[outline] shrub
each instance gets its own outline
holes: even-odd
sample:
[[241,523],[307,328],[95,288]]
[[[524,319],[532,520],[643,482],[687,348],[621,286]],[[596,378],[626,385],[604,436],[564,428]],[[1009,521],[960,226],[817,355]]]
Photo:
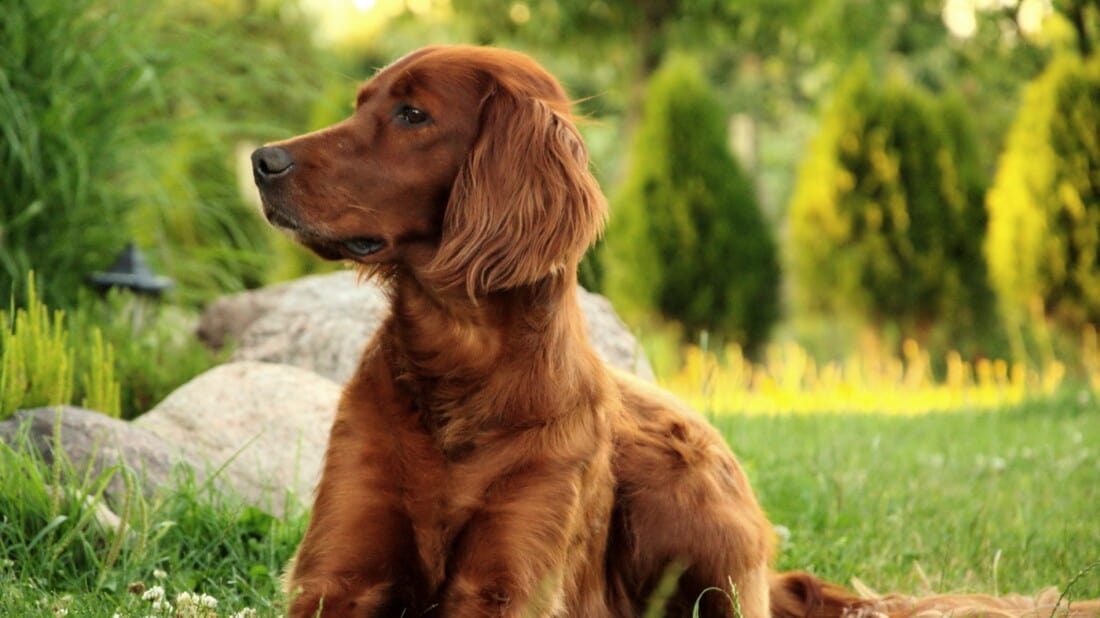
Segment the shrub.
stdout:
[[881,88],[874,83],[866,65],[852,70],[823,114],[821,128],[803,162],[790,209],[791,269],[799,312],[855,315],[879,327],[891,324],[918,336],[939,320],[949,320],[961,331],[983,319],[989,295],[979,246],[986,222],[980,199],[984,188],[979,155],[962,105],[953,98],[938,98],[894,79]]
[[[105,344],[98,327],[87,332],[91,342],[78,356],[74,351],[69,330],[65,327],[65,313],[59,310],[52,312],[38,298],[34,279],[31,275],[26,286],[25,308],[0,313],[0,419],[6,418],[19,409],[67,404],[80,400],[81,406],[119,417],[119,386],[114,377],[113,351],[109,344]],[[74,389],[74,371],[81,376],[78,390]]]
[[990,227],[985,249],[994,288],[1007,314],[1015,322],[1029,315],[1028,307],[1034,303],[1042,303],[1037,312],[1073,328],[1100,321],[1100,173],[1100,57],[1085,63],[1075,57],[1062,57],[1055,60],[1026,90],[1022,106],[1011,128],[987,199]]
[[25,285],[24,307],[0,314],[0,420],[20,409],[73,403],[116,417],[133,418],[147,411],[183,383],[216,364],[229,353],[228,349],[216,354],[206,349],[194,334],[194,319],[188,312],[177,307],[155,304],[126,292],[110,292],[104,300],[82,295],[77,308],[69,312],[50,309],[39,299],[33,275]]
[[[129,238],[137,238],[160,268],[178,280],[180,293],[187,301],[199,301],[220,291],[256,285],[264,279],[271,231],[240,197],[234,173],[233,149],[237,141],[268,139],[302,129],[319,80],[307,26],[287,2],[276,0],[242,3],[172,3],[153,5],[132,0],[16,0],[5,3],[0,31],[0,182],[0,299],[6,296],[32,267],[38,272],[42,298],[53,307],[71,308],[89,271],[106,268]],[[291,124],[293,131],[275,129]]]
[[[282,265],[280,236],[263,220],[256,205],[242,197],[242,191],[255,192],[249,180],[244,187],[238,180],[239,158],[249,153],[243,146],[303,132],[323,82],[322,57],[312,44],[310,26],[291,1],[263,0],[245,3],[171,3],[148,18],[155,33],[146,44],[167,49],[153,56],[170,115],[143,147],[152,154],[146,167],[128,175],[133,191],[139,198],[130,221],[134,236],[163,271],[177,280],[176,298],[195,305],[224,292],[256,287],[270,280],[274,269]],[[350,110],[350,95],[345,95],[346,109]],[[345,93],[353,91],[341,78]]]
[[71,330],[74,334],[74,346],[78,360],[94,350],[97,343],[91,336],[77,334],[100,332],[105,343],[113,352],[109,362],[120,386],[118,397],[122,418],[132,419],[148,411],[179,386],[222,361],[232,352],[230,346],[217,353],[208,350],[195,335],[197,318],[192,310],[161,303],[156,303],[128,292],[113,290],[101,299],[84,295],[70,317]]
[[764,341],[778,314],[777,292],[779,275],[774,238],[758,206],[751,180],[739,167],[726,144],[726,124],[721,105],[694,62],[684,57],[674,57],[655,73],[649,85],[643,116],[631,151],[625,180],[613,200],[613,214],[604,249],[604,288],[627,315],[636,317],[655,311],[684,325],[689,331],[708,330],[738,340],[751,349]]

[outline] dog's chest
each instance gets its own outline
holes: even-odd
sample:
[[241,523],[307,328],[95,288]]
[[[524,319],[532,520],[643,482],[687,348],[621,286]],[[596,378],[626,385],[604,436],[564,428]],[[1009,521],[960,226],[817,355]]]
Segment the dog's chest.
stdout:
[[435,592],[443,585],[447,576],[446,557],[454,553],[454,544],[461,541],[459,537],[466,525],[483,504],[485,492],[488,481],[478,474],[471,474],[467,468],[449,463],[441,455],[417,470],[407,470],[404,492],[405,501],[419,558],[429,589]]

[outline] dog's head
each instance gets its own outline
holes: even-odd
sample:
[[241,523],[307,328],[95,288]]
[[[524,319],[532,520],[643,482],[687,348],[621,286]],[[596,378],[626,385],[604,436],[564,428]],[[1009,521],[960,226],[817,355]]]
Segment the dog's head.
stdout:
[[381,71],[359,90],[353,116],[326,129],[260,148],[251,156],[266,218],[326,259],[349,259],[364,265],[404,267],[420,280],[440,290],[463,290],[472,296],[527,284],[574,266],[602,229],[606,213],[605,201],[588,168],[588,153],[570,115],[568,98],[553,77],[524,55],[499,49],[467,47],[432,47],[413,52]]

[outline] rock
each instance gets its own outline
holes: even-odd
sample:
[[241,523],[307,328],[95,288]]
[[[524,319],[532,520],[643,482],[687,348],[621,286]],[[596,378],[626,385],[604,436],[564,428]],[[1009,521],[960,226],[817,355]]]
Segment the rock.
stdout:
[[47,485],[45,488],[47,493],[51,498],[78,501],[82,502],[84,509],[91,512],[94,520],[99,528],[103,532],[117,533],[125,530],[122,519],[103,502],[94,496],[82,492],[80,488],[69,486],[57,486]]
[[586,319],[590,339],[594,347],[606,363],[633,373],[650,381],[655,381],[655,376],[643,349],[615,311],[610,301],[603,296],[578,287],[580,304]]
[[220,299],[204,312],[199,328],[200,337],[212,341],[234,339],[238,344],[231,361],[251,360],[291,365],[309,370],[342,384],[352,375],[367,341],[388,314],[389,302],[382,290],[373,283],[358,284],[354,271],[340,271],[332,274],[309,276],[293,282],[237,294]]
[[259,290],[247,291],[218,298],[207,306],[196,329],[197,335],[207,346],[220,350],[229,339],[236,341],[256,319],[275,308],[289,286],[283,284],[270,286]]
[[[133,473],[146,494],[151,494],[154,489],[169,484],[173,477],[173,466],[184,464],[194,467],[198,464],[187,452],[142,427],[89,410],[70,406],[57,406],[19,411],[6,421],[0,423],[0,440],[14,446],[18,435],[25,423],[29,442],[41,452],[45,463],[52,465],[58,457],[54,446],[58,444],[71,466],[62,466],[63,478],[70,483],[81,484],[86,477],[94,480],[110,467],[120,464]],[[127,488],[123,475],[114,473],[104,491],[106,502],[117,509],[125,503]]]
[[[364,346],[389,312],[389,301],[384,291],[373,281],[359,283],[354,271],[341,271],[329,274],[309,276],[296,281],[224,297],[212,303],[204,313],[198,331],[201,338],[216,346],[227,340],[234,340],[239,344],[231,360],[251,360],[292,365],[308,369],[339,383],[345,383],[356,368]],[[606,362],[652,380],[652,370],[639,345],[605,298],[580,289],[580,299],[594,346]]]
[[313,488],[319,477],[325,446],[340,392],[338,384],[304,369],[276,364],[243,361],[225,364],[209,370],[180,387],[149,412],[133,421],[135,425],[172,444],[185,445],[190,456],[198,462],[204,474],[217,473],[221,483],[251,504],[282,514],[288,491],[302,504],[311,502]]

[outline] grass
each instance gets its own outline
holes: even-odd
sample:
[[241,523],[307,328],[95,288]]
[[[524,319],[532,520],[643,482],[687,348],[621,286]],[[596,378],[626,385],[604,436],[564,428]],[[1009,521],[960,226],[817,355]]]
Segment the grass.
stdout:
[[[790,531],[777,564],[782,569],[804,569],[845,584],[855,576],[877,590],[926,591],[1035,592],[1049,584],[1064,588],[1084,569],[1069,591],[1069,599],[1100,597],[1100,570],[1086,570],[1100,559],[1100,529],[1095,522],[1100,476],[1100,404],[1086,391],[1060,390],[1054,398],[992,412],[961,412],[906,416],[855,414],[805,415],[714,415],[711,420],[724,432],[743,462],[772,521]],[[147,592],[158,584],[177,612],[179,593],[205,594],[217,600],[217,607],[202,615],[230,616],[249,607],[262,616],[280,614],[277,577],[305,527],[302,513],[281,521],[182,477],[182,486],[118,509],[128,527],[122,534],[100,528],[80,494],[96,496],[105,479],[82,479],[64,496],[45,488],[60,485],[60,471],[44,465],[20,446],[0,446],[0,615],[55,616],[64,608],[73,616],[168,616],[133,590]]]
[[[21,439],[12,445],[0,444],[0,616],[119,616],[176,615],[163,608],[158,613],[152,605],[158,585],[168,601],[177,605],[180,592],[206,594],[216,599],[218,616],[230,616],[247,608],[263,616],[281,614],[277,579],[305,528],[305,515],[298,512],[283,521],[198,483],[182,469],[175,486],[147,498],[136,492],[125,504],[113,505],[123,523],[118,526],[99,521],[92,506],[98,501],[110,475],[123,473],[115,468],[94,479],[64,464],[46,465]],[[181,616],[207,616],[199,611]]]
[[[999,411],[948,413],[904,417],[855,414],[764,416],[716,416],[714,420],[745,464],[772,522],[791,531],[777,565],[782,569],[804,569],[834,581],[848,583],[854,576],[878,590],[958,592],[1035,592],[1050,584],[1064,589],[1077,573],[1100,561],[1100,526],[1095,525],[1100,483],[1100,404],[1086,391],[1066,391],[1059,397]],[[1070,591],[1070,599],[1100,597],[1100,570],[1084,574]]]

